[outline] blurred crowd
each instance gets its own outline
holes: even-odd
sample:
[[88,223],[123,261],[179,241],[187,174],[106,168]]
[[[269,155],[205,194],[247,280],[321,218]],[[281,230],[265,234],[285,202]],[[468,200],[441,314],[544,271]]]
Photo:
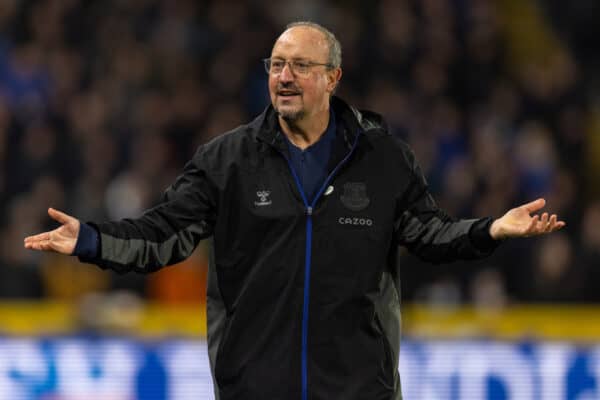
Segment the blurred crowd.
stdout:
[[110,0],[92,2],[73,0],[2,0],[0,8],[0,299],[37,298],[76,300],[87,294],[126,290],[146,299],[167,303],[195,302],[203,300],[206,275],[206,244],[180,266],[149,275],[109,273],[70,258],[23,250],[24,236],[57,226],[45,213],[50,205],[86,221],[132,217],[153,205],[200,144],[256,116],[268,103],[267,78],[260,60],[268,56],[274,41],[287,22],[300,19],[314,20],[330,28],[342,42],[344,75],[338,94],[352,104],[384,114],[393,132],[412,146],[437,200],[454,217],[497,216],[512,207],[544,195],[549,208],[569,224],[563,231],[544,238],[504,242],[493,257],[480,262],[429,266],[404,253],[399,260],[403,299],[438,304],[472,303],[491,308],[524,301],[583,302],[600,301],[600,198],[594,184],[600,175],[600,105],[590,60],[555,20],[553,12],[534,0],[472,0],[286,1]]

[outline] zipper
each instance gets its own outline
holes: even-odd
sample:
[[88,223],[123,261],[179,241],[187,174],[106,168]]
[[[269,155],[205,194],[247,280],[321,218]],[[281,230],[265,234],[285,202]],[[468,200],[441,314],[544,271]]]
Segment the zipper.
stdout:
[[307,347],[308,325],[309,310],[310,290],[310,278],[312,249],[313,211],[316,204],[323,193],[337,172],[347,161],[354,152],[358,142],[359,137],[362,131],[360,129],[356,136],[353,144],[350,150],[347,154],[337,165],[327,177],[319,190],[313,199],[311,204],[309,204],[298,176],[289,158],[283,152],[279,152],[287,162],[305,207],[306,223],[305,271],[304,277],[303,300],[302,333],[301,362],[301,366],[302,400],[308,400],[307,363]]

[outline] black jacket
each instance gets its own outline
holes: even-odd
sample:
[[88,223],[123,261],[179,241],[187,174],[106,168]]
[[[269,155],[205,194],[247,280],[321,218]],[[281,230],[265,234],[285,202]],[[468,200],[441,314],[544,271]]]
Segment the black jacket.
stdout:
[[438,209],[408,146],[388,133],[380,116],[370,112],[358,112],[335,97],[331,100],[337,117],[338,137],[331,160],[331,173],[312,204],[307,204],[291,166],[286,159],[286,146],[278,127],[276,115],[271,106],[250,124],[241,126],[200,147],[181,175],[165,193],[162,203],[135,219],[95,224],[100,234],[100,253],[93,263],[119,271],[148,272],[185,259],[202,239],[213,236],[207,300],[209,356],[218,400],[310,399],[315,400],[395,400],[401,398],[397,368],[400,336],[399,288],[396,271],[397,245],[403,245],[422,258],[436,263],[487,256],[496,246],[487,233],[491,219],[454,221]]

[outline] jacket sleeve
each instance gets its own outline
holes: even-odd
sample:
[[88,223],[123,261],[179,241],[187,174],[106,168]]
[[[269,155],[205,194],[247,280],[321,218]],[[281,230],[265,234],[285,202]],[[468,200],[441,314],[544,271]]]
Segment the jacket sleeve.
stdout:
[[398,202],[394,227],[398,243],[405,246],[414,254],[423,260],[436,263],[449,262],[462,259],[473,259],[486,257],[492,253],[499,243],[491,238],[489,234],[489,228],[493,220],[492,218],[470,219],[457,220],[449,216],[440,209],[429,192],[426,181],[411,151],[407,151],[406,159],[409,165],[410,177],[409,183]]
[[185,259],[191,254],[199,242],[212,234],[216,218],[217,191],[210,179],[201,147],[192,160],[187,163],[183,172],[165,192],[159,204],[143,213],[139,218],[99,223],[89,223],[99,232],[99,249],[97,257],[81,260],[120,272],[134,271],[139,272],[152,272],[164,266],[176,263]]

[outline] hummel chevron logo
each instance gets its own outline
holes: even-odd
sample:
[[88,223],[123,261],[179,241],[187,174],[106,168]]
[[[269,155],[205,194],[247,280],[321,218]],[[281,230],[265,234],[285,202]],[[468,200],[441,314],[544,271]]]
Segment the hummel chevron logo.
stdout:
[[267,206],[272,204],[272,201],[269,199],[270,191],[264,190],[260,191],[257,191],[256,194],[259,199],[259,201],[254,201],[255,206]]

